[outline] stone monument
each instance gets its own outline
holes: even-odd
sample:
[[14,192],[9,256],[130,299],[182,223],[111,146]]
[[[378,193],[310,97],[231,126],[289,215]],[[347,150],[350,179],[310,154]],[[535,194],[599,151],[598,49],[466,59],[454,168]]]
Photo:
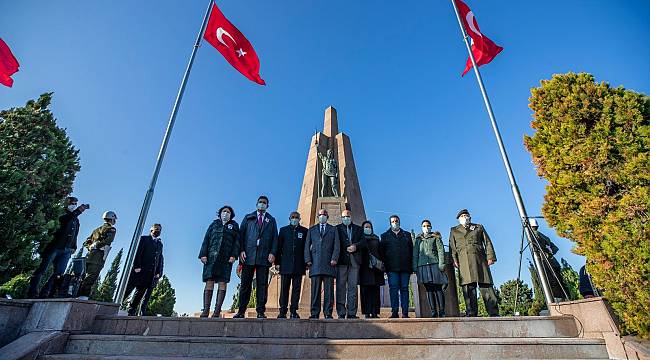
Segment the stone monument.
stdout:
[[[354,161],[350,139],[345,133],[339,132],[337,113],[336,109],[330,106],[325,110],[323,131],[313,135],[310,144],[297,211],[301,214],[301,225],[308,228],[317,223],[317,211],[322,208],[328,211],[330,225],[336,225],[341,223],[341,213],[346,209],[352,211],[352,221],[359,225],[366,220],[366,215]],[[279,306],[279,296],[280,284],[278,276],[273,276],[270,281],[267,306],[271,315]],[[302,284],[300,306],[300,312],[308,315],[310,298],[310,277],[304,276]]]

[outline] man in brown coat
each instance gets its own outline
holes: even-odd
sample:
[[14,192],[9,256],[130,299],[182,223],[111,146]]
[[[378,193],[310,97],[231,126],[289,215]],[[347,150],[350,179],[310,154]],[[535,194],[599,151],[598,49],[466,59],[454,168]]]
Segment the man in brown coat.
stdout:
[[499,316],[497,298],[493,285],[493,281],[489,267],[497,261],[492,243],[487,233],[482,225],[471,223],[471,218],[467,209],[463,209],[456,215],[461,225],[451,228],[449,239],[449,245],[455,268],[459,269],[459,282],[462,288],[466,306],[466,316],[476,317],[478,312],[476,288],[478,284],[487,311],[490,316]]

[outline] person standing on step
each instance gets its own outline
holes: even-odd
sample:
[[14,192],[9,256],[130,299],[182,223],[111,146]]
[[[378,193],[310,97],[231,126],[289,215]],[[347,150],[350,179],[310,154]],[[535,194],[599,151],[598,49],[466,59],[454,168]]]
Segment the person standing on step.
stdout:
[[328,212],[324,209],[320,209],[318,213],[318,223],[308,230],[304,254],[305,262],[309,270],[309,274],[311,282],[311,304],[310,319],[318,319],[321,311],[321,290],[323,293],[324,299],[322,310],[326,319],[332,319],[334,291],[334,281],[337,271],[336,267],[340,253],[340,241],[338,233],[335,227],[327,223],[329,217]]
[[381,235],[380,246],[380,254],[385,266],[388,277],[391,307],[392,311],[390,318],[398,318],[399,307],[401,303],[402,315],[403,318],[408,318],[409,304],[409,282],[412,271],[413,263],[413,241],[410,233],[401,229],[400,223],[400,219],[398,215],[390,215],[390,227],[386,232]]
[[[68,262],[72,254],[77,249],[77,238],[80,224],[77,217],[90,207],[86,204],[78,205],[78,198],[70,196],[66,200],[66,205],[64,214],[59,217],[59,227],[54,233],[52,239],[41,254],[41,261],[39,266],[34,272],[30,280],[30,285],[27,293],[28,298],[48,298],[58,293],[63,281],[63,276]],[[51,262],[53,265],[53,273],[42,288],[39,294],[38,288],[41,278],[48,268]]]
[[199,253],[199,259],[203,264],[203,270],[202,277],[205,284],[203,295],[203,307],[200,317],[208,317],[214,289],[215,283],[218,284],[215,307],[211,317],[217,318],[220,317],[221,308],[223,304],[226,294],[227,286],[230,280],[233,264],[239,255],[239,228],[238,224],[234,219],[235,213],[232,207],[225,205],[218,210],[217,217],[209,226],[204,237],[202,245]]
[[362,228],[358,224],[353,224],[351,218],[352,214],[350,210],[344,210],[342,213],[342,223],[336,226],[340,242],[340,253],[337,264],[336,289],[336,310],[339,319],[357,319],[359,273],[361,262],[361,251],[365,246],[365,241]]
[[129,316],[135,316],[139,306],[141,315],[148,315],[148,304],[149,296],[156,284],[163,274],[164,259],[163,254],[163,244],[160,238],[162,227],[160,224],[153,224],[150,230],[150,235],[141,236],[135,256],[125,293],[125,298],[129,297],[135,288],[135,292],[129,306],[128,311]]
[[269,268],[274,263],[278,244],[278,233],[276,219],[267,212],[269,204],[269,198],[263,195],[257,199],[257,210],[245,216],[242,222],[240,230],[240,256],[239,260],[242,265],[241,282],[239,293],[239,309],[234,318],[244,318],[248,303],[251,295],[253,277],[256,273],[256,304],[257,318],[265,318],[268,286]]
[[291,288],[291,297],[290,318],[299,320],[298,309],[301,291],[302,280],[306,269],[304,258],[305,243],[308,229],[300,225],[300,214],[294,210],[289,217],[289,225],[283,227],[279,230],[278,243],[278,251],[275,262],[279,269],[281,285],[279,301],[280,309],[278,318],[286,318],[289,302],[289,291]]
[[92,289],[98,279],[107,257],[116,234],[116,228],[113,226],[116,224],[117,216],[114,211],[106,211],[103,215],[104,224],[94,230],[91,235],[83,244],[89,251],[86,257],[86,271],[80,286],[78,294],[80,300],[88,300],[91,295]]
[[366,245],[361,251],[361,262],[359,279],[360,287],[360,293],[361,311],[365,318],[378,318],[380,313],[381,304],[380,291],[380,287],[385,284],[384,275],[384,267],[379,250],[379,237],[374,234],[372,222],[365,220],[362,224],[364,235],[364,241]]
[[426,290],[428,303],[431,309],[431,317],[445,317],[445,302],[443,290],[443,286],[447,284],[447,279],[444,273],[445,265],[445,253],[441,235],[438,231],[432,232],[432,226],[430,221],[425,219],[421,222],[422,233],[416,236],[413,252],[413,270],[417,275],[418,283],[423,285]]
[[529,222],[536,238],[538,241],[545,258],[542,262],[548,281],[552,291],[555,302],[567,300],[568,289],[562,275],[561,265],[557,260],[554,255],[558,252],[559,248],[545,235],[538,230],[539,225],[536,219],[530,219]]
[[467,209],[462,209],[456,216],[460,225],[451,228],[449,239],[449,246],[455,267],[459,269],[460,282],[466,306],[466,316],[477,317],[478,311],[476,288],[478,284],[487,311],[490,316],[499,316],[496,293],[493,286],[493,280],[489,267],[497,261],[492,243],[486,231],[482,225],[472,223],[470,214]]

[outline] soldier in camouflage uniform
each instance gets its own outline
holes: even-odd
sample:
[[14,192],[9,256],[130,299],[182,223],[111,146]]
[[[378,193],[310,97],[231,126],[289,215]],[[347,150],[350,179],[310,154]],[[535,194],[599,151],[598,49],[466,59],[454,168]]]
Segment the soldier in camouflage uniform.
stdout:
[[117,218],[116,214],[112,211],[108,211],[103,214],[104,224],[94,230],[91,235],[83,244],[90,252],[86,257],[86,272],[79,289],[78,295],[80,299],[86,300],[90,297],[92,289],[99,276],[109,252],[110,246],[115,238],[116,230],[114,226],[116,222]]
[[493,286],[493,281],[489,267],[497,261],[492,243],[487,233],[482,225],[471,223],[471,218],[468,210],[463,209],[456,215],[461,225],[451,228],[449,239],[449,247],[455,266],[459,271],[459,279],[466,305],[466,316],[475,317],[478,313],[476,288],[478,284],[487,311],[490,316],[499,316],[496,293]]

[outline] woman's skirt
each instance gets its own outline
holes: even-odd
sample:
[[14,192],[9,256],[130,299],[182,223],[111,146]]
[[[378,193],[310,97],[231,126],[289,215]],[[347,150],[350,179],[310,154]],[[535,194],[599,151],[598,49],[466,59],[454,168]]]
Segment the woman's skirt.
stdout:
[[429,265],[418,266],[416,271],[417,275],[418,283],[423,284],[447,284],[448,282],[446,275],[441,272],[438,267],[438,263],[428,264]]

